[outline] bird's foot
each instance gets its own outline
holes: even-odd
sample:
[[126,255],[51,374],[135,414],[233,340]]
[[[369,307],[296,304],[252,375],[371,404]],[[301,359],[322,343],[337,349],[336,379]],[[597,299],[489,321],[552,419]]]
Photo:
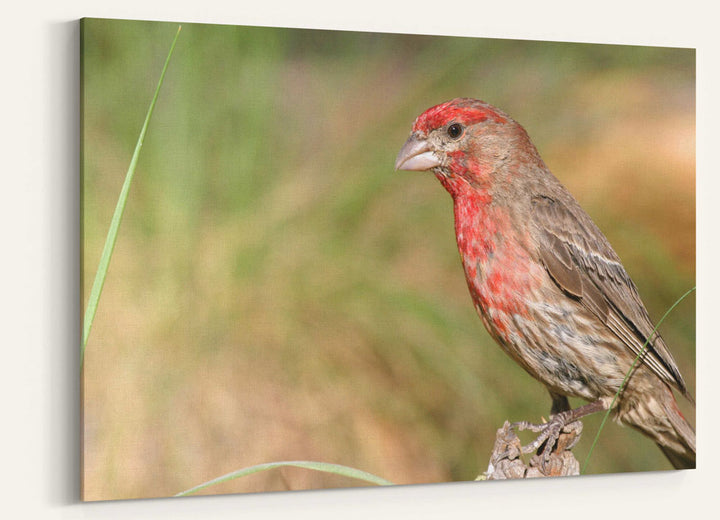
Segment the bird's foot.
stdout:
[[512,428],[518,431],[529,430],[539,434],[537,438],[532,442],[520,448],[520,450],[523,454],[536,453],[542,457],[543,465],[547,464],[553,452],[559,452],[572,449],[578,442],[583,428],[582,423],[577,420],[569,422],[566,414],[560,413],[561,414],[552,415],[549,422],[538,424],[522,421],[512,424]]
[[[541,476],[562,476],[579,474],[579,464],[570,450],[578,443],[582,430],[582,423],[578,420],[586,415],[609,409],[610,399],[602,398],[572,410],[564,410],[550,416],[550,421],[537,424],[524,421],[511,424],[507,421],[497,433],[495,446],[488,469],[482,477],[489,479],[512,478],[527,478]],[[529,430],[539,434],[535,440],[523,447],[515,431]],[[521,455],[534,453],[527,466],[521,459]]]
[[[582,424],[579,419],[589,414],[608,409],[609,405],[608,400],[603,398],[572,410],[567,410],[551,415],[549,423],[536,424],[523,421],[515,423],[511,426],[519,431],[528,430],[541,434],[531,443],[522,447],[522,453],[537,452],[541,459],[543,467],[547,465],[550,455],[554,452],[566,451],[572,449],[578,441],[582,430]],[[561,439],[567,433],[567,438]]]

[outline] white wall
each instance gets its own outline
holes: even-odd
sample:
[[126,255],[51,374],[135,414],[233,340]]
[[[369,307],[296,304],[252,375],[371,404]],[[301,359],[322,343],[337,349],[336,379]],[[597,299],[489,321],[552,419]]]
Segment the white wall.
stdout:
[[[710,2],[692,0],[680,3],[615,1],[586,3],[574,1],[495,2],[502,5],[483,6],[478,0],[425,1],[364,0],[347,4],[325,0],[243,2],[214,0],[117,1],[107,7],[91,1],[69,0],[58,2],[26,0],[6,3],[3,9],[1,80],[2,183],[0,189],[2,326],[0,330],[2,406],[0,469],[3,516],[10,518],[238,518],[386,518],[441,518],[464,515],[489,516],[506,509],[545,518],[579,513],[585,518],[612,518],[689,516],[715,506],[715,481],[719,459],[713,435],[717,430],[719,348],[712,326],[717,320],[717,263],[718,182],[717,151],[720,86],[717,15]],[[78,33],[76,20],[82,16],[420,33],[693,47],[698,48],[698,385],[698,471],[591,477],[515,484],[458,484],[379,489],[135,501],[79,504],[79,426],[77,344],[79,329],[78,137]]]

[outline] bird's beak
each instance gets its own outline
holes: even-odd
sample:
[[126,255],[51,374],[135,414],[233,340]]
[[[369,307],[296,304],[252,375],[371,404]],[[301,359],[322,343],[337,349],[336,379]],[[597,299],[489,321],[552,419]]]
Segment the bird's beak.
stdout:
[[399,170],[422,171],[431,169],[440,165],[440,161],[436,155],[431,149],[427,140],[419,137],[415,134],[412,134],[405,143],[399,152],[396,159],[395,166],[395,170]]

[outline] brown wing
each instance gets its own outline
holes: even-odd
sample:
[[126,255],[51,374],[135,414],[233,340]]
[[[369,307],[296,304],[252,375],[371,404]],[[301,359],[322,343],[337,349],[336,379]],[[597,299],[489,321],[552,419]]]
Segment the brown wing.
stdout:
[[563,201],[545,196],[537,196],[532,199],[534,222],[538,224],[539,250],[540,257],[552,279],[569,296],[577,299],[619,337],[635,356],[644,351],[643,361],[662,379],[675,387],[691,400],[684,381],[673,358],[663,340],[657,333],[653,334],[654,327],[640,298],[636,287],[605,237],[590,218],[572,198]]

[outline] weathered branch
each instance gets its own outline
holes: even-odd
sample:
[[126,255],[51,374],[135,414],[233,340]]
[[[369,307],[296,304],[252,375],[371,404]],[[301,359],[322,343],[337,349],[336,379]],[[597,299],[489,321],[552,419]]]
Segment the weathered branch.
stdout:
[[543,456],[535,453],[531,456],[527,464],[524,459],[528,456],[522,454],[522,444],[508,420],[497,432],[495,444],[487,471],[476,480],[494,480],[528,478],[555,476],[566,476],[579,475],[580,467],[579,463],[571,451],[578,441],[582,432],[582,423],[577,421],[568,425],[564,428],[546,461]]

